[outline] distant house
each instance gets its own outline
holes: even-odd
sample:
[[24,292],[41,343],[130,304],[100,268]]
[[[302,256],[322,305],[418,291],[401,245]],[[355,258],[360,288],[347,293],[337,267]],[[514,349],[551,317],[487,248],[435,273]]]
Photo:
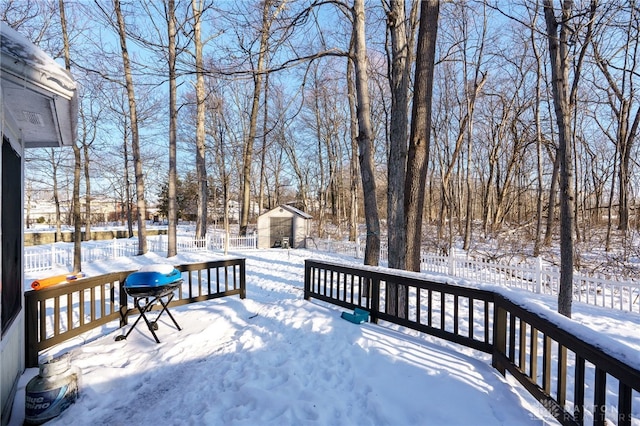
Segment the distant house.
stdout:
[[[26,228],[38,223],[49,225],[55,225],[56,221],[56,206],[51,197],[38,199],[29,199],[27,190],[27,199],[25,200],[24,219]],[[123,207],[119,200],[102,197],[91,197],[91,223],[92,225],[116,221],[122,213]],[[60,215],[62,224],[71,223],[70,217],[72,208],[72,200],[59,200]],[[86,196],[80,196],[80,207],[81,220],[86,221]],[[148,218],[153,218],[157,212],[156,208],[149,206],[147,209]]]
[[294,207],[287,205],[281,205],[259,216],[257,220],[258,248],[282,247],[301,248],[305,247],[306,238],[310,233],[310,227],[312,216]]
[[72,144],[75,136],[77,117],[76,85],[71,75],[56,63],[51,58],[4,22],[0,22],[0,131],[2,135],[0,213],[0,318],[0,394],[1,424],[6,425],[9,420],[19,378],[24,370],[24,333],[25,323],[23,301],[22,241],[24,198],[24,150],[33,147],[57,147]]

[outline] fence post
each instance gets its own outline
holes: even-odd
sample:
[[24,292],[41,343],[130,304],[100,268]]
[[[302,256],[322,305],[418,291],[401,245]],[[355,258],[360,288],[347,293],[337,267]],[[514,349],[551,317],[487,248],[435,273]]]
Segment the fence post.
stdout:
[[51,268],[55,267],[56,263],[56,256],[55,247],[55,243],[52,243],[51,248]]
[[448,264],[448,274],[451,276],[455,276],[455,272],[456,268],[455,267],[456,255],[455,248],[451,247],[449,251]]
[[542,259],[539,255],[536,259],[536,272],[535,270],[536,278],[536,293],[540,294],[541,292],[542,294],[542,281],[543,263]]
[[113,238],[112,249],[112,257],[113,259],[117,258],[117,238],[115,237]]

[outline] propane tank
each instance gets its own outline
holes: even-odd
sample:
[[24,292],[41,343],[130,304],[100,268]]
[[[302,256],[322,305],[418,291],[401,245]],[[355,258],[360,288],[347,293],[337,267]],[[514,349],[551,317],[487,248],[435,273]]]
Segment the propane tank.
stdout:
[[80,372],[78,368],[70,366],[70,358],[67,353],[57,358],[39,364],[39,375],[31,379],[26,386],[25,405],[25,424],[38,425],[56,417],[76,400],[78,396],[78,383]]

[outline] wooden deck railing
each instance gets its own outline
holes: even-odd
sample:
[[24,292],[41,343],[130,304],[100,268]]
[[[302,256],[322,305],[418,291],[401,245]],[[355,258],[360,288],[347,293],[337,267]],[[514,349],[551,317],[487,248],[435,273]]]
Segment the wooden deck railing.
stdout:
[[633,404],[640,404],[640,371],[548,320],[510,301],[497,293],[418,278],[417,274],[389,273],[378,268],[354,267],[317,261],[307,260],[305,264],[305,299],[315,298],[350,309],[358,307],[369,311],[373,323],[382,320],[397,324],[492,354],[492,365],[504,375],[508,371],[563,425],[581,425],[590,420],[595,425],[603,426],[609,422],[620,425],[630,425],[639,418],[637,411],[634,418]]
[[[129,315],[137,313],[133,306],[131,299],[122,288],[126,277],[134,271],[125,271],[81,279],[71,283],[35,291],[25,291],[25,361],[27,367],[37,367],[39,352],[93,329],[113,321],[119,321],[120,328],[127,325]],[[175,306],[238,294],[243,300],[246,296],[245,269],[245,259],[231,259],[227,260],[190,264],[183,264],[175,267],[182,272],[184,281],[169,306]]]
[[[426,272],[444,273],[450,276],[508,287],[524,289],[541,294],[558,295],[560,275],[559,268],[539,257],[512,263],[509,259],[499,260],[469,254],[451,247],[446,254],[421,252],[421,271]],[[617,277],[609,277],[601,273],[593,273],[583,270],[574,272],[573,283],[573,299],[580,302],[613,309],[640,313],[640,283],[636,275]],[[306,244],[309,249],[343,254],[359,258],[364,256],[364,236],[360,235],[355,242],[318,239],[308,237]],[[381,241],[380,260],[388,260],[388,249],[385,242]]]

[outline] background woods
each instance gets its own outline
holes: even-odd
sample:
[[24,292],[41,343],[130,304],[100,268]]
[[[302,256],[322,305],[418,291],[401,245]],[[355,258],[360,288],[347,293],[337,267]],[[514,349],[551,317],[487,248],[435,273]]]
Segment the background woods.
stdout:
[[[198,0],[75,2],[71,1],[7,0],[0,3],[0,17],[62,62],[67,39],[70,70],[81,84],[81,120],[74,152],[31,151],[27,169],[27,205],[46,199],[59,204],[71,199],[85,210],[76,216],[60,212],[55,225],[81,220],[84,227],[103,219],[138,226],[141,252],[145,252],[143,218],[160,205],[160,218],[195,220],[200,237],[211,223],[238,223],[240,232],[252,231],[257,215],[280,204],[291,203],[314,216],[317,236],[352,239],[367,234],[367,263],[376,264],[379,241],[388,242],[390,267],[407,268],[416,250],[446,251],[455,244],[472,251],[497,243],[511,253],[539,255],[581,267],[587,247],[601,247],[605,261],[596,266],[606,271],[637,255],[637,137],[639,122],[637,55],[640,11],[635,1],[536,2],[456,1],[451,2],[369,1],[232,0],[221,2]],[[98,219],[91,209],[97,199],[111,199],[114,215]],[[422,48],[433,65],[429,83],[422,79],[416,54]],[[424,158],[418,167],[411,148],[418,135]],[[433,42],[433,50],[421,47],[420,26]],[[428,105],[429,119],[410,113]],[[560,241],[565,251],[559,258],[551,248]],[[423,83],[433,88],[423,97]],[[60,25],[63,6],[66,32]],[[80,195],[72,198],[75,181]]]

